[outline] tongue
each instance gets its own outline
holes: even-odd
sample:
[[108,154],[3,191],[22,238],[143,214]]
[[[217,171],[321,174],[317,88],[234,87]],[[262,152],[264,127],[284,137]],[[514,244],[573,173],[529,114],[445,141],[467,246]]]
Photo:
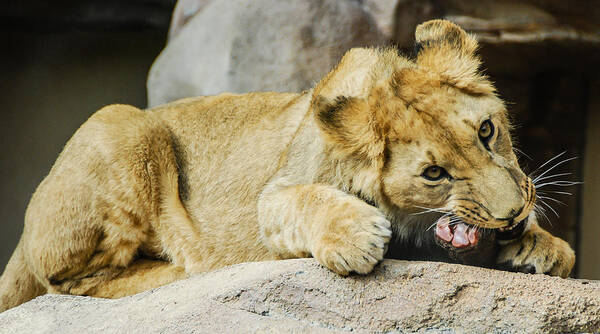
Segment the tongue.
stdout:
[[454,237],[452,240],[452,245],[456,247],[462,247],[467,246],[470,244],[468,234],[467,236],[467,232],[468,228],[467,225],[463,223],[458,223],[460,224],[457,224],[454,230]]

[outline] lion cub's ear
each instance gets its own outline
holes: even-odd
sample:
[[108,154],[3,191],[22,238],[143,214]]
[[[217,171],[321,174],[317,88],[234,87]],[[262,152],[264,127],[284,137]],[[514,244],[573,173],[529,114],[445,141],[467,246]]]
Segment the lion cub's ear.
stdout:
[[438,53],[451,51],[455,54],[458,53],[466,57],[473,57],[477,49],[478,45],[477,41],[470,35],[457,25],[449,21],[443,20],[429,20],[417,26],[415,32],[415,48],[419,57],[423,58],[427,56],[428,52],[434,52]]
[[420,67],[424,67],[443,76],[447,82],[459,88],[463,88],[478,94],[492,93],[494,89],[485,76],[479,74],[480,59],[476,53],[478,46],[476,39],[454,23],[444,20],[431,20],[417,26],[415,33],[416,62]]
[[368,103],[364,98],[339,96],[333,100],[318,95],[314,100],[313,105],[313,109],[317,123],[327,141],[331,143],[337,153],[346,156],[354,156],[368,161],[372,161],[382,157],[385,144],[384,134],[379,122],[375,119],[376,115],[370,111]]

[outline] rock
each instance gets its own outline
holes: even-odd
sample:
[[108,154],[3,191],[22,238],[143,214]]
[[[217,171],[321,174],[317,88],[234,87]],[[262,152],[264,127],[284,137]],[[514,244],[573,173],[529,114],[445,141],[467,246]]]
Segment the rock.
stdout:
[[363,0],[362,3],[364,8],[373,18],[379,30],[384,36],[387,40],[391,40],[393,37],[396,12],[398,3],[403,1],[393,0]]
[[13,333],[52,332],[70,333],[93,332],[137,332],[144,333],[217,332],[272,333],[289,332],[334,333],[347,331],[366,332],[418,332],[427,333],[450,332],[478,333],[567,332],[595,332],[600,330],[600,282],[557,278],[548,276],[513,273],[460,265],[431,262],[385,260],[371,275],[340,277],[321,266],[313,259],[291,260],[240,264],[200,275],[140,294],[115,300],[59,295],[45,295],[0,314],[0,332]]
[[[151,69],[147,82],[149,105],[153,106],[184,97],[216,94],[224,91],[242,93],[253,91],[286,91],[297,92],[309,88],[330,70],[350,47],[380,45],[390,42],[407,54],[412,49],[415,27],[423,21],[436,18],[444,18],[455,22],[473,34],[482,42],[485,64],[492,72],[506,64],[518,63],[502,71],[510,73],[526,71],[534,72],[541,67],[571,63],[564,61],[574,49],[582,49],[583,60],[579,62],[583,68],[595,63],[600,39],[597,5],[564,7],[558,0],[541,3],[487,0],[335,0],[313,1],[242,0],[224,1],[202,0],[180,0],[174,10],[169,33],[169,42]],[[542,42],[553,45],[564,45],[565,54],[541,47]],[[522,61],[526,58],[536,58],[536,61]]]
[[221,92],[276,91],[286,91],[297,92],[309,88],[333,67],[347,50],[353,47],[383,44],[384,38],[373,19],[357,1],[326,0],[322,1],[302,0],[290,1],[264,0],[198,1],[202,6],[171,40],[152,66],[147,82],[149,105],[153,106],[184,97],[216,94]]
[[188,22],[195,14],[201,10],[213,0],[178,0],[172,14],[168,35],[169,40],[173,39]]
[[[363,7],[368,13],[372,15],[377,26],[386,38],[391,38],[393,31],[394,17],[397,1],[383,0],[362,0]],[[173,12],[171,22],[169,29],[169,39],[174,38],[193,16],[213,0],[178,0]]]

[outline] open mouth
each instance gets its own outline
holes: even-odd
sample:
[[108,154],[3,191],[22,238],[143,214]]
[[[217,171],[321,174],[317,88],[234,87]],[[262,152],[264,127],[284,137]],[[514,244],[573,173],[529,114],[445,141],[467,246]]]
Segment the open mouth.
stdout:
[[523,233],[527,220],[527,218],[515,224],[510,225],[506,227],[494,229],[482,228],[476,228],[475,226],[469,225],[461,221],[451,223],[449,216],[442,216],[436,223],[436,227],[435,232],[436,236],[447,243],[451,243],[455,248],[465,248],[477,245],[482,236],[494,233],[497,240],[508,240],[515,239]]

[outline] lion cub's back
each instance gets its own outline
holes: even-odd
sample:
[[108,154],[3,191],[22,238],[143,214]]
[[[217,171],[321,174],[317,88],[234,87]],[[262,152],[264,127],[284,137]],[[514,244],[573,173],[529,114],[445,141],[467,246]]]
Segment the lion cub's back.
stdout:
[[[311,94],[267,93],[251,93],[242,95],[226,94],[217,96],[186,99],[153,109],[165,122],[172,133],[181,175],[181,195],[185,205],[195,221],[202,222],[202,230],[222,240],[228,240],[232,242],[248,233],[255,233],[253,226],[247,231],[239,231],[240,222],[255,226],[257,198],[264,185],[277,169],[279,161],[307,112]],[[238,228],[232,229],[228,223],[236,224]]]

